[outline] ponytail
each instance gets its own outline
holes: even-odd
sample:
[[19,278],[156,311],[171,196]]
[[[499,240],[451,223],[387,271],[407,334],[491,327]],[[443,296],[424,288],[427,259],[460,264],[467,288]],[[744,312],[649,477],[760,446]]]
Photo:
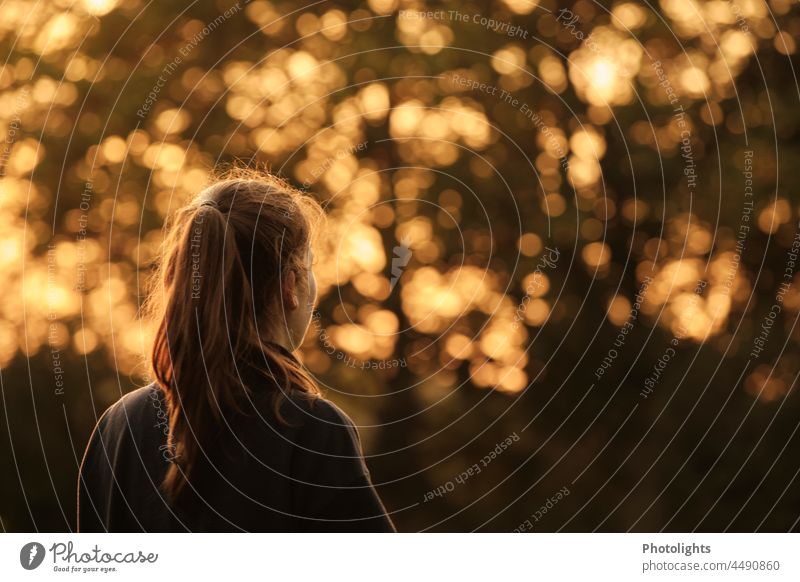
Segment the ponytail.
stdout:
[[169,421],[166,455],[171,462],[161,487],[170,500],[176,501],[184,491],[206,445],[212,442],[225,412],[242,413],[242,402],[252,397],[252,390],[241,381],[238,367],[246,364],[274,382],[273,406],[276,419],[285,423],[279,407],[287,394],[296,390],[312,398],[320,394],[317,386],[294,358],[258,335],[264,321],[278,321],[282,318],[270,317],[285,271],[300,267],[302,251],[309,242],[312,210],[321,211],[315,202],[284,183],[259,177],[259,179],[221,181],[205,190],[197,202],[180,210],[164,244],[158,288],[149,297],[157,325],[151,356],[152,373],[165,396]]

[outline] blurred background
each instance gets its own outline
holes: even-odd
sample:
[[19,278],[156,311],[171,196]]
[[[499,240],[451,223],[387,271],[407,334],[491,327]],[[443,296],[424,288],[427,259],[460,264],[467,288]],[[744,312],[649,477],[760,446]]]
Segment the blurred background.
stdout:
[[564,2],[521,0],[428,3],[397,0],[310,3],[224,0],[177,4],[124,0],[6,0],[2,1],[0,91],[0,262],[1,522],[3,531],[68,531],[74,529],[77,468],[97,416],[123,393],[145,384],[149,329],[139,312],[167,218],[205,184],[209,171],[221,164],[266,165],[324,203],[331,221],[315,266],[322,300],[301,354],[308,369],[358,424],[374,482],[400,531],[783,531],[799,529],[798,368],[800,157],[796,40],[800,34],[800,9],[790,0]]

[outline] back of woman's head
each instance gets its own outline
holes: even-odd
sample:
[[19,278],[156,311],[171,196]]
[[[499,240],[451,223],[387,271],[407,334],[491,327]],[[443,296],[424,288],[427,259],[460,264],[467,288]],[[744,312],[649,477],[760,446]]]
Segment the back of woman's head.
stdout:
[[204,450],[227,412],[241,412],[243,403],[252,398],[252,392],[242,379],[242,367],[250,367],[275,380],[273,403],[276,416],[281,420],[280,405],[287,392],[301,392],[313,397],[319,392],[315,384],[294,359],[272,341],[285,319],[282,291],[287,279],[300,286],[308,285],[308,251],[314,227],[324,215],[318,203],[272,174],[238,169],[219,177],[190,203],[179,210],[169,224],[155,286],[149,298],[149,310],[156,326],[151,356],[152,373],[165,395],[169,417],[168,453],[171,462],[161,488],[174,501],[181,493],[198,461],[206,454]]

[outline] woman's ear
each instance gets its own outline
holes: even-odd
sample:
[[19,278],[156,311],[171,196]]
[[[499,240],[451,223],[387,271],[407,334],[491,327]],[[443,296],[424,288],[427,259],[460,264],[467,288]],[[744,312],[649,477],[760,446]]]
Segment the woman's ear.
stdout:
[[296,288],[297,282],[295,271],[290,270],[285,277],[282,287],[284,308],[287,308],[293,311],[299,307],[299,301]]

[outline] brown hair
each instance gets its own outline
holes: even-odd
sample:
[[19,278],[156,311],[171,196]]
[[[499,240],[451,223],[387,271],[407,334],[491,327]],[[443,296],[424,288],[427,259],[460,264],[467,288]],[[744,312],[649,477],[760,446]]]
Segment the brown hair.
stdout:
[[279,409],[288,392],[300,392],[313,399],[320,393],[316,384],[297,362],[258,333],[267,331],[264,321],[284,321],[279,309],[282,280],[293,269],[300,285],[307,284],[305,273],[306,249],[311,242],[315,224],[325,216],[318,203],[283,180],[267,172],[237,169],[219,176],[192,201],[177,212],[169,226],[153,291],[148,298],[148,310],[156,327],[151,356],[152,373],[165,396],[169,422],[167,446],[172,458],[161,488],[173,502],[181,495],[206,441],[221,423],[223,411],[242,412],[241,404],[252,396],[252,390],[241,381],[240,368],[246,364],[277,383],[272,399],[276,417],[285,423]]

